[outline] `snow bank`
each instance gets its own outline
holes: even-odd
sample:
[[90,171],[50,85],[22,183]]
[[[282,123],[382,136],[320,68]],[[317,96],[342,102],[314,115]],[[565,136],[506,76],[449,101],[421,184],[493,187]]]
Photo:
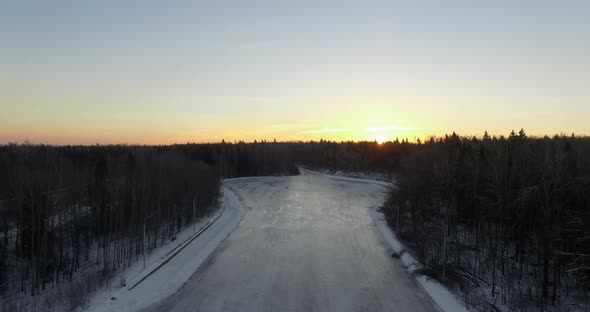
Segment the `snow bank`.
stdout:
[[146,270],[143,270],[143,261],[139,261],[130,268],[124,271],[121,276],[133,276],[132,282],[125,286],[105,288],[97,293],[91,300],[86,310],[90,312],[123,311],[137,311],[156,303],[173,294],[184,285],[184,284],[200,266],[215,250],[221,243],[239,224],[243,218],[245,213],[236,195],[230,190],[223,187],[222,207],[220,213],[200,222],[196,232],[190,227],[177,235],[180,244],[168,244],[155,251],[146,262]]
[[[315,174],[331,176],[332,177],[338,177],[355,178],[361,180],[369,180],[373,182],[376,181],[385,182],[389,182],[393,179],[391,175],[385,174],[369,171],[336,171],[327,169],[323,169],[317,170],[308,170]],[[300,166],[298,167],[300,174],[304,174],[301,169],[307,169]]]
[[357,182],[372,183],[390,187],[391,186],[393,186],[393,183],[369,179],[365,179],[350,177],[335,175],[328,174],[310,170],[302,167],[298,167],[299,171],[300,171],[301,175],[309,175],[309,174],[325,176],[336,180],[353,181]]
[[[467,308],[450,290],[443,285],[423,275],[418,276],[414,275],[417,281],[443,311],[448,312],[466,312]],[[403,265],[412,274],[418,269],[423,266],[411,255],[385,221],[384,214],[377,209],[372,209],[371,214],[375,224],[378,228],[384,238],[394,251],[399,257]],[[366,179],[351,178],[329,175],[313,171],[300,167],[299,169],[302,175],[311,174],[321,175],[329,177],[333,179],[342,180],[348,180],[361,182],[374,183],[387,186],[393,186],[393,184],[385,182]]]
[[[463,303],[443,285],[423,275],[415,276],[415,277],[418,282],[438,305],[442,309],[447,312],[458,312],[467,311],[467,309]],[[376,225],[379,229],[385,239],[397,255],[399,255],[402,263],[408,270],[411,274],[423,266],[404,248],[404,247],[393,231],[388,226],[382,213],[376,209],[371,212]]]
[[371,211],[374,222],[379,229],[382,234],[384,238],[392,248],[396,255],[398,255],[403,265],[407,268],[410,273],[414,273],[417,269],[422,268],[421,264],[407,251],[397,236],[389,227],[385,220],[383,215],[379,210],[374,209]]
[[248,176],[250,177],[245,177],[229,178],[223,179],[223,182],[237,181],[248,180],[256,180],[274,178],[279,178],[282,176]]

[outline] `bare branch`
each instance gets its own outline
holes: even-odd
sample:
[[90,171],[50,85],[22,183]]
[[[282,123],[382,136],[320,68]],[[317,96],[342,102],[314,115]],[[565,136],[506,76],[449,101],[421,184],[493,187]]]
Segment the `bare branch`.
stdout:
[[569,273],[581,270],[590,270],[590,267],[581,267],[572,269],[566,271],[566,273]]

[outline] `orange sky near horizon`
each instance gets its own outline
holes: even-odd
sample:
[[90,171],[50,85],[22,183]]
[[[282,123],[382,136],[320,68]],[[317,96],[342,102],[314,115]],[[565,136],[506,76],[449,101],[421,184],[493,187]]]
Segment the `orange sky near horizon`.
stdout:
[[245,141],[372,140],[414,139],[450,133],[481,136],[486,131],[501,136],[523,127],[529,135],[590,134],[590,61],[589,2],[487,2],[460,0],[449,4],[438,1],[410,1],[319,3],[315,1],[258,1],[228,4],[181,1],[170,3],[138,3],[109,0],[92,2],[64,1],[14,2],[0,6],[0,144],[26,141],[50,144],[165,144],[195,142]]

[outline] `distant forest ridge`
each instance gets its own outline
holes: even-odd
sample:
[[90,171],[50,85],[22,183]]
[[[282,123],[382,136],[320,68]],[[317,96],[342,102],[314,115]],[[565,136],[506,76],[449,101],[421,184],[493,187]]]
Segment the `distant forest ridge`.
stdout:
[[[170,144],[160,144],[156,143],[152,144],[116,143],[108,143],[106,144],[98,142],[94,144],[48,144],[41,142],[33,142],[27,138],[21,142],[9,142],[0,145],[39,145],[62,146],[163,146],[186,145],[204,145],[227,144],[247,144],[270,143],[320,143],[324,142],[337,143],[375,143],[378,139],[370,140],[346,140],[326,139],[292,140],[278,140],[274,138],[272,139],[255,139],[250,141],[240,140],[230,140],[222,139],[218,141],[204,142],[192,142],[188,141],[183,143],[179,142]],[[465,139],[482,139],[486,138],[497,139],[505,139],[510,137],[524,134],[530,139],[544,139],[553,138],[553,139],[570,137],[571,138],[589,138],[589,134],[570,133],[562,132],[558,134],[532,135],[526,134],[523,128],[517,132],[514,130],[506,134],[490,134],[487,130],[480,134],[475,134],[465,135],[455,132],[439,135],[434,134],[423,137],[411,136],[396,136],[383,141],[383,144],[388,143],[399,143],[403,142],[410,143],[421,143],[433,140],[438,141],[451,136],[458,136]]]

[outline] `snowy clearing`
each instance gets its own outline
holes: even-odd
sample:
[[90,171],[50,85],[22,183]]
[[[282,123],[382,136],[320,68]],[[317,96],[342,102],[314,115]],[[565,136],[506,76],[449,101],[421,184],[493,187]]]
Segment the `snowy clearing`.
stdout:
[[308,172],[301,176],[240,179],[226,182],[226,186],[236,193],[247,212],[240,225],[177,293],[158,304],[149,307],[146,311],[363,311],[440,311],[431,298],[397,260],[391,258],[390,248],[382,237],[371,216],[371,210],[380,207],[387,190],[387,186],[346,178],[337,179]]

